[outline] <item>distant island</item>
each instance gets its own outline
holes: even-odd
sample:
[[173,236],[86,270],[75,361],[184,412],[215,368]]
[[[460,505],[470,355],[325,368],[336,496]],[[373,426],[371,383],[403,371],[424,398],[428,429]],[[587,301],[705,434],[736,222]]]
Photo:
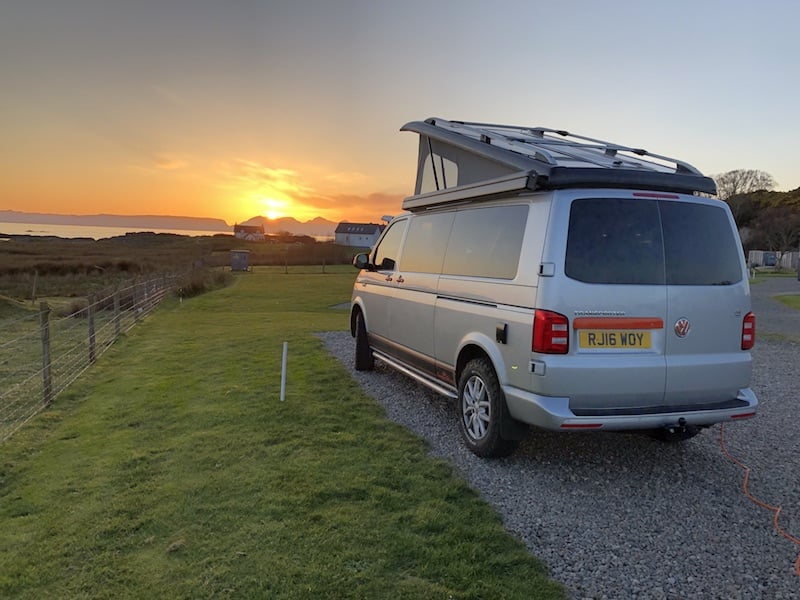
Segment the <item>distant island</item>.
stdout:
[[321,236],[328,236],[333,237],[338,224],[320,217],[306,222],[301,222],[291,217],[285,217],[272,220],[262,216],[257,216],[238,224],[242,225],[255,226],[263,225],[265,233],[270,234],[282,232],[286,232],[298,235]]
[[[221,232],[233,232],[233,226],[220,219],[212,218],[154,215],[120,215],[106,214],[84,215],[66,215],[5,210],[0,210],[0,223],[28,223],[54,225],[75,225],[101,227],[113,227],[151,229]],[[333,236],[337,224],[319,217],[307,222],[301,222],[291,217],[270,220],[262,216],[257,216],[238,224],[243,225],[263,225],[265,233],[287,232],[297,235],[322,236]]]

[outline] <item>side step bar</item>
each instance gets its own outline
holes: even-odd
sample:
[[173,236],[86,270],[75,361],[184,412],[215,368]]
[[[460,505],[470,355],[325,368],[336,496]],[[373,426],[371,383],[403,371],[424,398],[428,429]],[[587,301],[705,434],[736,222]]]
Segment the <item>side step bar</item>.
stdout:
[[374,357],[380,360],[392,368],[410,377],[419,383],[446,397],[453,399],[457,399],[457,393],[452,388],[437,381],[433,380],[417,371],[412,369],[390,357],[378,350],[373,349],[373,353]]

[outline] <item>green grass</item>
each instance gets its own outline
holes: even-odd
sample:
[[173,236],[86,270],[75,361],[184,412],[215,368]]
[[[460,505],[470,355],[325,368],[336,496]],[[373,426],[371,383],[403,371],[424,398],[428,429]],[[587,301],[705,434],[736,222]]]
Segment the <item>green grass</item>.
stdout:
[[15,236],[0,244],[0,288],[5,295],[20,300],[43,296],[82,297],[125,281],[155,273],[184,273],[195,267],[231,267],[231,250],[249,250],[249,265],[273,265],[280,266],[349,264],[358,249],[337,245],[331,242],[317,243],[306,237],[284,237],[280,243],[249,242],[226,235],[193,237],[170,234],[139,233],[98,240],[84,239],[70,239],[30,236]]
[[789,295],[783,295],[775,296],[775,299],[779,301],[785,305],[796,310],[800,310],[800,294],[791,294]]
[[[259,269],[239,275],[233,286],[178,303],[174,299],[126,336],[57,401],[0,448],[0,598],[563,598],[563,593],[521,543],[504,531],[499,516],[446,465],[426,455],[425,443],[386,419],[382,409],[366,396],[312,333],[347,328],[347,312],[329,308],[348,300],[355,270],[340,268],[329,274]],[[282,342],[289,342],[287,401],[279,402]]]
[[778,278],[797,278],[797,272],[793,270],[786,270],[776,271],[770,268],[766,270],[755,269],[754,277],[750,278],[750,284],[759,284],[769,279]]

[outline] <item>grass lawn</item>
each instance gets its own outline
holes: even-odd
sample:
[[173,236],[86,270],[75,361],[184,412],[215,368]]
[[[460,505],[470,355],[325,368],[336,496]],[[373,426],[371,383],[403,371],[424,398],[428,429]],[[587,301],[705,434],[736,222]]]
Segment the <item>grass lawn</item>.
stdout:
[[796,294],[792,295],[785,295],[775,296],[775,299],[787,306],[794,309],[800,310],[800,294]]
[[[234,286],[178,303],[172,300],[123,338],[49,408],[0,447],[0,598],[564,598],[563,592],[518,540],[506,533],[497,514],[444,463],[426,456],[424,443],[385,418],[383,410],[364,394],[312,333],[347,328],[347,312],[329,308],[348,300],[355,270],[337,267],[324,274],[259,269],[238,275]],[[290,343],[286,402],[279,401],[282,342]]]
[[770,270],[755,270],[755,276],[749,279],[750,284],[758,284],[773,278],[797,278],[797,273],[793,270],[778,271]]

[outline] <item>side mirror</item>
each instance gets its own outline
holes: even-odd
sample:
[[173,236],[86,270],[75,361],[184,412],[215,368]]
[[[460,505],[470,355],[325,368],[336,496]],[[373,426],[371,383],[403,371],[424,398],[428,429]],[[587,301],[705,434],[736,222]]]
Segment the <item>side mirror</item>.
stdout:
[[352,263],[354,267],[360,270],[363,269],[374,270],[374,266],[370,264],[369,259],[369,254],[365,253],[358,253],[354,258]]

